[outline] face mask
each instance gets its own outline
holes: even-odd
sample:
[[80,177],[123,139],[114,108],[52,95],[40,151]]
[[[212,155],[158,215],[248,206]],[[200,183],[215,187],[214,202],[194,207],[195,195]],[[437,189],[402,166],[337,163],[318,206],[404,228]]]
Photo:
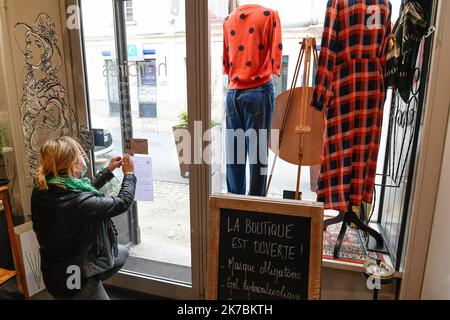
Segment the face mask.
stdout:
[[81,164],[82,168],[81,166],[79,173],[80,173],[80,178],[84,178],[87,172],[88,168],[88,167],[84,158],[85,157],[81,157]]

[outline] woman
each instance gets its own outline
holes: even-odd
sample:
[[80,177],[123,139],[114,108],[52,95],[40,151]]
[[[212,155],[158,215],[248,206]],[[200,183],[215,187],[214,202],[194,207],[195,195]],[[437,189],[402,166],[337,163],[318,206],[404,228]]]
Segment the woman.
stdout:
[[[117,232],[111,218],[127,211],[133,203],[135,194],[136,180],[133,161],[130,156],[113,158],[108,166],[91,180],[84,178],[87,168],[84,152],[78,143],[68,136],[45,142],[40,151],[40,163],[36,187],[33,191],[31,200],[33,227],[40,245],[41,265],[44,281],[49,292],[57,299],[70,299],[109,300],[101,282],[116,273],[124,264],[128,256],[128,249],[117,244]],[[117,197],[106,197],[98,190],[115,176],[111,173],[121,166],[124,176],[121,189]]]

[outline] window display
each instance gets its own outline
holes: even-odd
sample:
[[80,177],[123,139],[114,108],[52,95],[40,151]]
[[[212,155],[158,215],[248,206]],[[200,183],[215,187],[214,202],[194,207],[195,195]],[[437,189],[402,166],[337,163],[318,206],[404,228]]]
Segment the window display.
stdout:
[[358,216],[359,212],[353,208],[359,208],[364,203],[372,203],[375,181],[386,91],[384,83],[384,74],[386,58],[386,44],[391,31],[391,17],[392,7],[389,1],[385,0],[349,3],[334,0],[328,1],[315,87],[311,104],[315,108],[325,112],[326,122],[322,155],[322,163],[318,182],[317,201],[325,203],[325,208],[340,211],[340,216],[325,223],[325,227],[343,220],[342,228],[336,242],[333,258],[338,258],[341,245],[348,225],[353,224],[359,229],[367,232],[377,240],[378,247],[382,249],[383,241],[381,235],[360,221]]
[[[285,190],[283,193],[283,198],[301,200],[301,194],[300,190],[302,166],[310,166],[310,168],[317,168],[321,160],[321,153],[323,142],[324,120],[321,112],[311,109],[309,105],[312,95],[313,89],[311,86],[311,72],[317,67],[318,57],[316,38],[306,37],[301,43],[295,71],[292,83],[290,89],[277,96],[275,103],[275,108],[274,117],[272,123],[272,131],[277,130],[278,134],[272,136],[270,147],[276,156],[272,164],[267,186],[267,192],[269,192],[272,183],[273,173],[277,163],[278,158],[297,166],[297,170],[295,187],[295,191]],[[302,75],[302,84],[297,83],[301,73]],[[313,180],[314,170],[311,170],[311,180]]]

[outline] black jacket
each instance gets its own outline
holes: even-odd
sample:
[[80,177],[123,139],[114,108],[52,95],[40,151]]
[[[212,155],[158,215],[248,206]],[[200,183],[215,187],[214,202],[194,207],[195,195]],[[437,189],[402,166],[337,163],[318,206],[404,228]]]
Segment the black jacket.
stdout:
[[[75,272],[68,267],[77,266],[81,272],[82,287],[86,278],[94,276],[112,268],[114,263],[114,257],[117,253],[117,233],[111,218],[127,211],[133,203],[135,194],[136,180],[135,175],[125,175],[120,192],[116,197],[101,197],[89,192],[74,192],[51,185],[48,190],[33,189],[31,204],[33,227],[40,245],[41,261],[41,267],[45,284],[50,293],[57,296],[67,296],[77,293],[77,290],[67,290],[67,280]],[[114,177],[107,167],[92,179],[92,185],[98,189],[102,187]]]

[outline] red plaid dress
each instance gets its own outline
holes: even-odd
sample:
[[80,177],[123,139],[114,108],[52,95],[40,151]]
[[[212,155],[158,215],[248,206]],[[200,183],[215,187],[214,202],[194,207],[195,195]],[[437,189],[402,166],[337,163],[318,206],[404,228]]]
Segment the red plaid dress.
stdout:
[[386,92],[384,84],[385,52],[387,39],[391,31],[391,3],[387,0],[329,0],[328,2],[315,88],[311,105],[319,110],[324,110],[326,124],[321,169],[318,183],[317,200],[325,203],[325,209],[332,209],[347,213],[351,206],[360,206],[361,202],[372,203],[382,122],[382,115]]

